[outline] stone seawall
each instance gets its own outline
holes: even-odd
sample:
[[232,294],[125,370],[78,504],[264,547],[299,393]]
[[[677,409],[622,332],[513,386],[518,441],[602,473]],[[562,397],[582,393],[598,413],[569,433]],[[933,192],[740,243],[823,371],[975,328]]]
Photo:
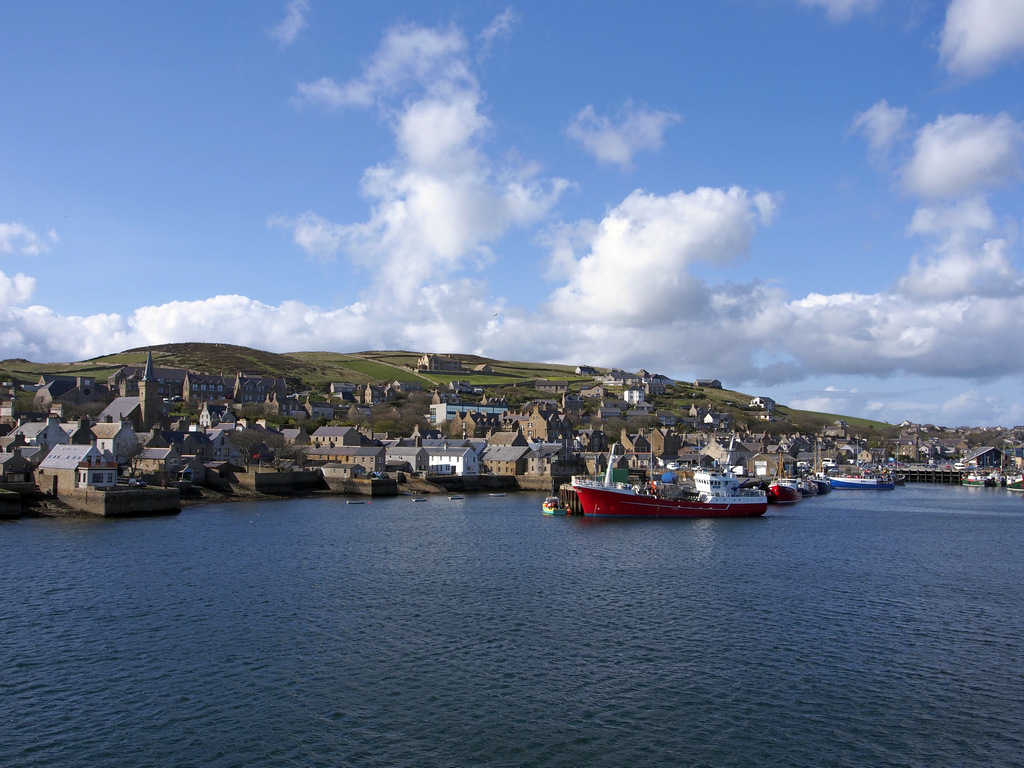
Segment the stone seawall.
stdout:
[[21,495],[17,492],[6,490],[0,490],[0,519],[18,519],[21,515]]
[[396,479],[343,479],[327,478],[325,482],[332,492],[349,495],[364,495],[375,497],[396,496],[398,492]]
[[253,492],[269,495],[283,495],[287,496],[300,493],[327,489],[322,475],[319,471],[283,472],[258,472],[236,473],[233,479],[239,486]]
[[104,517],[128,517],[179,513],[181,509],[180,495],[177,488],[132,488],[111,490],[75,489],[61,494],[60,501],[75,509]]

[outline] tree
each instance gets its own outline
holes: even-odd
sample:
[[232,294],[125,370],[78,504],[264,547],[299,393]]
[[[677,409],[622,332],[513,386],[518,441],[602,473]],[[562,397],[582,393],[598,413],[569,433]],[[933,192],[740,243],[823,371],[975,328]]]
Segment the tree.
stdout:
[[267,433],[258,429],[247,428],[243,430],[235,430],[229,434],[229,439],[232,443],[239,451],[245,467],[248,468],[253,458],[259,457],[259,450],[263,445],[267,437]]
[[138,466],[147,447],[137,439],[131,446],[125,449],[125,460],[130,468],[130,475],[134,477],[138,469]]
[[265,436],[263,443],[271,453],[270,464],[275,471],[284,471],[297,464],[302,467],[306,458],[305,448],[289,442],[281,434],[270,433]]

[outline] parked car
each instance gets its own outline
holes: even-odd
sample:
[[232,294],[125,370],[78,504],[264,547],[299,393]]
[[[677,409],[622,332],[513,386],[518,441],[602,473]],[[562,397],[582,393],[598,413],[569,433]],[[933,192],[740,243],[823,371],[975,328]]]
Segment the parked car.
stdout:
[[147,483],[143,480],[138,478],[130,478],[127,485],[134,487],[146,487]]

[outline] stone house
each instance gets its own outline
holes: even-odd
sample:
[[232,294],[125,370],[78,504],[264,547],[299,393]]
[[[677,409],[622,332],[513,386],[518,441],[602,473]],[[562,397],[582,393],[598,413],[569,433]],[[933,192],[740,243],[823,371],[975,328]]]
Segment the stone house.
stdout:
[[526,455],[527,463],[526,474],[536,476],[552,477],[557,476],[567,476],[580,466],[578,462],[570,463],[567,459],[567,453],[562,446],[555,444],[541,444],[536,446]]
[[16,448],[9,452],[0,452],[0,483],[28,483],[32,481],[33,469],[32,463],[22,456],[21,448]]
[[325,464],[329,463],[358,464],[368,473],[373,472],[383,472],[386,467],[386,449],[382,446],[359,446],[341,445],[333,447],[323,447],[312,445],[307,450],[307,459],[313,463]]
[[420,357],[417,362],[417,369],[420,370],[434,372],[461,372],[463,369],[461,361],[454,357],[445,355],[439,355],[427,353]]
[[558,395],[568,392],[568,383],[565,381],[555,381],[543,379],[537,379],[534,383],[534,388],[541,392]]
[[287,393],[287,386],[285,380],[279,377],[265,377],[252,373],[238,372],[235,379],[233,394],[234,401],[240,404],[263,403],[272,392],[283,398]]
[[126,462],[130,454],[138,444],[139,439],[129,423],[123,420],[115,422],[101,422],[94,425],[91,430],[96,447],[101,451],[113,457],[115,461],[122,463]]
[[518,476],[526,473],[527,465],[527,456],[532,450],[526,445],[489,445],[484,451],[481,458],[482,470],[490,474],[505,476]]
[[92,445],[80,445],[64,444],[53,447],[36,469],[36,482],[40,489],[55,496],[77,488],[110,488],[117,484],[117,465],[112,456],[103,453]]
[[288,444],[300,446],[310,445],[311,441],[310,437],[306,430],[301,428],[283,428],[279,431]]
[[166,479],[171,479],[176,477],[180,468],[183,464],[182,455],[175,444],[168,447],[161,447],[145,448],[138,458],[137,468],[140,473],[147,475],[156,475]]
[[330,420],[335,418],[335,407],[331,402],[313,400],[307,395],[303,404],[303,408],[305,412],[306,418],[313,420],[323,419]]
[[230,439],[233,429],[210,429],[205,431],[205,435],[208,441],[208,452],[212,461],[217,462],[229,462],[238,465],[241,460],[240,452]]
[[421,446],[397,446],[386,448],[386,464],[388,471],[426,472],[429,466],[428,451]]
[[332,382],[329,386],[329,394],[333,397],[351,402],[355,401],[355,393],[357,388],[354,383],[346,382]]
[[[156,383],[156,393],[161,399],[184,398],[184,384],[188,371],[178,368],[166,368],[153,366],[150,373],[152,382]],[[140,393],[139,385],[145,374],[146,366],[123,366],[109,377],[106,384],[111,391],[121,397],[138,397]]]
[[271,392],[267,397],[263,405],[266,412],[284,418],[288,418],[298,421],[303,421],[308,418],[308,414],[303,404],[295,397],[281,396],[276,392]]
[[585,452],[603,452],[608,450],[608,442],[607,437],[603,430],[599,429],[584,429],[578,431],[574,437],[574,445],[578,451]]
[[362,446],[367,442],[365,438],[356,427],[348,426],[321,426],[310,435],[310,444],[315,447],[321,448],[325,447],[330,448],[345,446],[349,447]]
[[34,398],[33,408],[40,411],[49,411],[55,403],[77,406],[95,402],[108,402],[113,396],[108,388],[102,384],[98,384],[93,377],[76,377],[45,374],[40,377],[39,385]]
[[233,398],[235,386],[235,377],[187,372],[182,384],[182,391],[181,396],[187,401],[222,401]]

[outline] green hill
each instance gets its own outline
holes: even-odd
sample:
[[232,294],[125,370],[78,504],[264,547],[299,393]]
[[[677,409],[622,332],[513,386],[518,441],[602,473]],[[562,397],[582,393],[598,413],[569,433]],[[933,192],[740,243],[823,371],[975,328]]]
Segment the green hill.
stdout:
[[[177,343],[138,348],[75,363],[44,364],[18,359],[0,360],[0,378],[21,384],[37,382],[41,374],[84,375],[103,381],[123,365],[143,365],[149,351],[158,367],[181,368],[212,374],[233,375],[240,371],[283,378],[296,389],[326,392],[331,382],[373,383],[396,380],[419,383],[427,390],[446,387],[450,381],[458,379],[483,387],[486,392],[511,395],[510,401],[517,402],[540,395],[525,383],[538,379],[567,381],[571,392],[593,383],[593,378],[576,374],[572,366],[529,362],[497,360],[474,355],[452,354],[462,362],[464,370],[458,373],[416,372],[415,365],[422,353],[402,350],[343,353],[316,351],[273,353],[236,345],[209,343]],[[768,423],[758,420],[759,412],[745,408],[752,396],[731,390],[697,387],[687,382],[669,388],[667,394],[650,399],[655,408],[677,412],[701,404],[732,414],[738,426],[757,431],[814,431],[841,418],[854,428],[879,437],[892,436],[899,430],[885,423],[836,415],[795,410],[779,405],[778,413],[784,421]]]

